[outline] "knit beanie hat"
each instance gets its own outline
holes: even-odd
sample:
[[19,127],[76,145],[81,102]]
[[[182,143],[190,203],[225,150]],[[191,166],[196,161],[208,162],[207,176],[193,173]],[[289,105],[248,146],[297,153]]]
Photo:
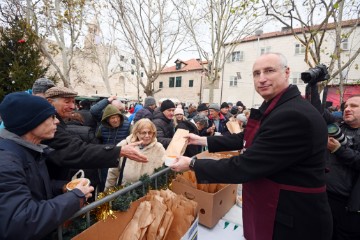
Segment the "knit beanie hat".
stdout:
[[148,97],[146,97],[144,101],[144,107],[148,107],[152,105],[156,105],[156,102],[154,98],[150,96]]
[[229,106],[227,102],[224,102],[222,103],[220,108],[229,108]]
[[55,86],[54,82],[46,78],[38,78],[34,83],[32,87],[32,92],[33,94],[44,93],[50,88],[55,87]]
[[236,106],[244,106],[242,102],[240,101],[239,100],[236,104]]
[[166,110],[171,108],[175,108],[175,105],[171,100],[167,99],[168,100],[164,100],[161,105],[160,109],[161,111],[162,112]]
[[236,117],[236,119],[241,121],[242,122],[246,124],[247,123],[247,119],[245,115],[246,114],[240,113],[242,114],[238,114]]
[[202,103],[198,105],[197,110],[199,112],[203,111],[208,110],[208,108],[206,104],[204,103]]
[[174,115],[178,115],[179,114],[184,115],[184,113],[183,109],[179,108],[176,108],[174,112]]
[[6,95],[0,105],[0,114],[3,120],[7,130],[19,136],[21,136],[34,129],[38,126],[48,118],[56,113],[55,109],[47,100],[43,98],[38,96],[34,96],[24,92],[14,92]]
[[230,111],[231,114],[236,115],[238,112],[238,108],[235,106],[233,106]]
[[219,104],[213,103],[209,105],[209,109],[213,109],[218,112],[220,111],[220,107]]

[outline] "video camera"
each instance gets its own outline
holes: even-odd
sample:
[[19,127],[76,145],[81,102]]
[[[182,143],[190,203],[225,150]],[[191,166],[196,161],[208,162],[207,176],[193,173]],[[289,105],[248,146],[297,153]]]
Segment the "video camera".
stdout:
[[320,64],[311,69],[310,67],[310,69],[306,71],[301,73],[301,79],[307,84],[314,85],[319,82],[326,80],[328,80],[330,76],[329,77],[328,71],[326,65],[322,64]]

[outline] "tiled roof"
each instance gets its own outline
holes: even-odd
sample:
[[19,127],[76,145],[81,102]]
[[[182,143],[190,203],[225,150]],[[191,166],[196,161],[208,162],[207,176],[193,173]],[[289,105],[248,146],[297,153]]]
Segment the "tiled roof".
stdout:
[[[192,59],[185,61],[183,61],[179,59],[178,58],[175,62],[175,65],[170,67],[164,68],[161,73],[169,73],[176,72],[193,71],[202,70],[203,68],[203,66],[201,65],[208,63],[205,61],[201,61],[197,59]],[[182,67],[178,70],[176,70],[176,63],[180,61],[182,63],[181,66]]]
[[[259,36],[260,39],[272,38],[282,36],[292,35],[293,33],[290,28],[285,30],[279,31],[274,32],[264,33]],[[358,19],[354,19],[350,20],[344,21],[341,23],[342,27],[350,27],[355,25],[360,25],[360,20]],[[247,37],[241,40],[241,42],[245,42],[256,41],[259,37],[254,35],[254,36]],[[293,30],[294,32],[299,34],[303,32],[305,30],[305,31],[309,31],[309,29],[301,28],[302,27],[298,28],[294,28]],[[324,24],[323,29],[331,30],[330,29],[335,29],[335,24],[333,23],[328,23],[326,27]],[[312,27],[311,26],[310,30],[318,29],[319,25],[316,25]],[[224,45],[228,45],[232,43],[227,43]],[[234,43],[236,42],[231,42]]]

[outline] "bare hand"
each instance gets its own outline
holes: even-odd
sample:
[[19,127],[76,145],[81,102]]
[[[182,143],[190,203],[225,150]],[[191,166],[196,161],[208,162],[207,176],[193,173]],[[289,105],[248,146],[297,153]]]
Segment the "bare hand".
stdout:
[[187,138],[188,144],[189,145],[194,145],[207,146],[207,139],[206,137],[202,137],[192,133],[186,135],[183,137]]
[[86,200],[91,197],[92,197],[91,191],[92,192],[94,191],[94,187],[89,185],[88,186],[88,181],[86,179],[82,179],[76,186],[75,188],[79,189],[85,196]]
[[170,167],[173,171],[180,172],[186,171],[189,170],[189,166],[191,159],[191,158],[183,156],[178,156],[180,157],[177,157],[174,163]]
[[121,147],[120,156],[126,157],[131,160],[133,160],[137,162],[147,163],[148,161],[147,157],[139,152],[135,147],[136,146],[142,144],[142,140],[138,142],[132,143]]
[[329,137],[328,140],[327,148],[332,152],[334,152],[338,149],[339,149],[341,145],[340,142],[332,137]]

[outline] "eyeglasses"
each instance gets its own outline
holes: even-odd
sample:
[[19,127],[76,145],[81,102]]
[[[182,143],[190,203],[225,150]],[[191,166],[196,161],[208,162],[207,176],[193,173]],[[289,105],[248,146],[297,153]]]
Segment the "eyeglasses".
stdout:
[[155,133],[150,131],[148,132],[139,132],[139,135],[143,137],[147,135],[151,136]]

